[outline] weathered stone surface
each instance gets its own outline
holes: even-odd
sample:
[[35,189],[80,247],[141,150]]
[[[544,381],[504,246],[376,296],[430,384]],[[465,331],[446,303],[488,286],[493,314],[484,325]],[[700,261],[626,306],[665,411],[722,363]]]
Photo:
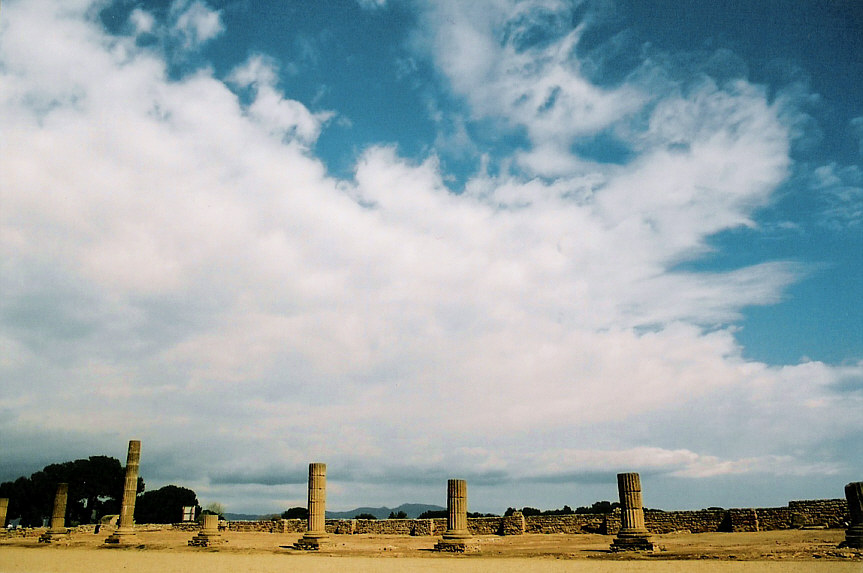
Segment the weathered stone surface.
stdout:
[[136,542],[134,524],[134,513],[137,490],[138,475],[140,460],[141,442],[137,440],[130,440],[128,449],[124,488],[118,528],[105,540],[105,544],[116,545]]
[[44,543],[50,543],[65,539],[68,539],[68,531],[65,526],[65,517],[68,494],[68,483],[59,483],[56,492],[54,501],[50,528],[39,538],[39,542]]
[[329,535],[326,528],[325,512],[326,504],[326,463],[310,463],[309,468],[308,493],[308,514],[307,530],[301,539],[294,545],[294,549],[307,550],[318,550],[328,545]]
[[8,508],[9,498],[0,498],[0,529],[4,529],[6,524],[6,517]]
[[638,473],[622,473],[617,475],[621,510],[621,527],[611,545],[613,551],[629,550],[646,551],[652,551],[654,546],[650,539],[650,535],[645,525],[641,489],[640,477]]
[[472,539],[471,533],[468,528],[467,509],[467,485],[465,480],[457,479],[449,479],[448,484],[447,507],[448,512],[447,523],[447,529],[444,533],[441,540],[435,545],[435,550],[446,552],[462,552],[474,550],[478,548]]
[[[794,528],[796,523],[809,527],[846,528],[848,505],[845,499],[790,501],[787,507],[721,509],[717,508],[687,511],[643,510],[646,530],[652,534],[658,534],[688,531],[692,533],[731,531],[763,531]],[[621,511],[616,509],[607,514],[534,515],[525,517],[519,511],[508,517],[467,518],[467,527],[471,535],[518,535],[526,533],[563,534],[593,533],[615,535],[621,530]],[[447,531],[447,517],[433,519],[369,520],[326,519],[326,531],[331,534],[425,535],[440,536]],[[278,533],[301,533],[306,531],[307,521],[296,519],[277,519],[273,520],[228,522],[229,531]]]
[[849,515],[849,526],[846,531],[846,539],[841,545],[848,548],[863,549],[863,482],[853,482],[845,485],[845,492],[848,505]]
[[219,530],[219,519],[218,515],[208,514],[202,515],[202,527],[198,534],[191,539],[188,543],[189,546],[202,547],[209,547],[223,544],[225,541],[222,537]]

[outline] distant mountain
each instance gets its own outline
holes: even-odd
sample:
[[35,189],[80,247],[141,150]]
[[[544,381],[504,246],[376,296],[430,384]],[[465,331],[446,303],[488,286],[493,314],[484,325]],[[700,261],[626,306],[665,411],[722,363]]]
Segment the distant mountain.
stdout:
[[226,520],[231,521],[256,521],[260,520],[262,516],[258,515],[247,514],[225,513],[224,516]]
[[365,513],[373,515],[379,519],[387,519],[391,512],[405,511],[407,517],[412,519],[416,518],[425,511],[438,511],[447,509],[441,506],[424,504],[403,504],[395,508],[383,507],[374,508],[372,507],[361,507],[347,511],[338,512],[326,511],[326,517],[332,519],[353,519],[356,515]]

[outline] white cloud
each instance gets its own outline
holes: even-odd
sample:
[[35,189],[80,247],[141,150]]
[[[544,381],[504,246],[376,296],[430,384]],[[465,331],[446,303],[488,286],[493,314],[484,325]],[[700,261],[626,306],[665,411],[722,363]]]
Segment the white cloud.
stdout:
[[242,88],[252,88],[255,97],[247,108],[249,116],[273,134],[283,138],[293,139],[305,145],[312,145],[319,135],[322,126],[334,116],[333,112],[318,112],[313,114],[300,102],[284,98],[277,89],[278,70],[274,61],[262,55],[254,55],[229,75],[228,81]]
[[139,8],[135,8],[130,15],[129,20],[132,25],[136,35],[152,33],[155,28],[156,23],[153,15]]
[[626,86],[616,89],[604,89],[594,85],[582,76],[574,52],[584,28],[580,26],[569,32],[568,15],[574,7],[555,1],[511,2],[507,1],[435,3],[427,12],[427,37],[420,41],[432,52],[435,62],[447,78],[456,94],[466,99],[475,118],[500,118],[513,128],[525,130],[536,149],[519,159],[522,165],[537,174],[551,176],[567,174],[577,170],[581,163],[566,151],[577,137],[596,134],[626,116],[639,110],[648,97],[638,90]]
[[[435,479],[449,470],[469,472],[488,482],[637,467],[688,478],[754,472],[846,467],[835,459],[817,459],[819,440],[860,431],[860,395],[836,389],[840,381],[861,376],[861,365],[835,368],[815,362],[775,369],[743,358],[731,325],[745,305],[774,303],[804,269],[778,261],[715,274],[673,271],[674,265],[703,251],[709,235],[745,223],[786,174],[788,140],[764,94],[742,83],[729,92],[708,84],[654,107],[649,129],[639,135],[640,157],[632,163],[544,180],[482,174],[470,179],[463,194],[450,193],[435,157],[412,164],[387,145],[364,150],[352,181],[332,179],[310,149],[331,114],[315,113],[280,93],[274,61],[254,55],[223,82],[206,69],[172,81],[159,55],[137,47],[131,38],[109,36],[79,8],[12,1],[0,37],[0,145],[2,272],[3,393],[0,426],[7,444],[33,436],[85,436],[90,447],[140,436],[158,479],[187,479],[212,496],[240,496],[223,476],[260,484],[316,458],[366,487],[379,477],[405,482],[413,471]],[[502,116],[562,155],[567,134],[601,130],[641,101],[631,90],[602,93],[572,71],[562,43],[521,49],[494,41],[494,10],[477,11],[479,29],[452,6],[455,47],[476,57],[459,60],[441,44],[441,66],[478,116]],[[197,42],[221,31],[218,15],[201,3],[181,4]],[[553,83],[562,87],[553,121],[535,106]],[[741,453],[723,451],[742,426],[750,432]],[[678,445],[677,427],[710,427],[710,436],[694,432]],[[285,490],[255,489],[254,494],[290,500]],[[470,95],[474,74],[492,86]],[[681,110],[673,122],[662,119],[671,105]],[[653,419],[635,432],[625,425]],[[247,105],[230,88],[250,94]],[[31,42],[35,30],[46,42]]]
[[361,8],[366,9],[381,9],[385,7],[387,3],[387,0],[357,0],[357,2]]
[[173,25],[172,34],[179,39],[184,49],[197,49],[202,45],[220,35],[224,30],[224,26],[221,20],[220,12],[212,9],[204,2],[197,0],[175,0],[169,9]]
[[834,162],[817,168],[812,173],[812,186],[819,194],[822,201],[823,207],[819,216],[820,223],[838,230],[840,229],[855,228],[863,222],[863,171],[858,166],[854,165],[843,167],[838,165]]

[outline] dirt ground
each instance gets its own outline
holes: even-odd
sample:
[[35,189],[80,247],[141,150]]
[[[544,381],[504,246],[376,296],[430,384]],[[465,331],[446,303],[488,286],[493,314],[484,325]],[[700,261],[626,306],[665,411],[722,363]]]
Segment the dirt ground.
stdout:
[[836,549],[845,536],[843,530],[791,530],[754,533],[658,534],[653,540],[661,549],[653,553],[612,553],[608,549],[613,536],[591,535],[561,535],[483,536],[476,538],[479,551],[463,555],[441,554],[431,550],[438,538],[376,535],[332,535],[330,547],[321,552],[307,553],[290,548],[300,534],[224,533],[226,543],[216,548],[201,549],[186,546],[193,533],[168,531],[139,532],[135,546],[109,549],[103,545],[105,534],[74,534],[65,542],[46,546],[37,542],[37,537],[0,539],[0,573],[81,573],[95,571],[122,571],[132,573],[161,573],[203,571],[209,573],[303,571],[417,571],[514,572],[535,571],[614,572],[691,571],[792,572],[829,571],[863,573],[863,551]]

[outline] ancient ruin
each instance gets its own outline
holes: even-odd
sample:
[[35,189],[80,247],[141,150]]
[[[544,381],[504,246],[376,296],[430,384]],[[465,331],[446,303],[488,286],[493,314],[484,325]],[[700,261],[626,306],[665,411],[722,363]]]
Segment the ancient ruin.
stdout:
[[317,550],[326,545],[329,537],[326,531],[325,519],[326,499],[326,463],[309,463],[308,492],[308,517],[307,530],[294,546],[295,549],[304,550]]
[[643,551],[652,551],[654,546],[650,539],[650,535],[645,525],[641,489],[640,477],[638,473],[622,473],[617,475],[619,495],[621,507],[621,527],[611,546],[612,551],[624,551],[628,550]]
[[9,498],[0,498],[0,528],[5,528],[6,522],[6,517],[8,508]]
[[840,546],[857,549],[863,549],[863,482],[852,482],[845,485],[845,491],[849,512],[849,525],[846,531],[846,539]]
[[137,440],[130,440],[128,448],[126,470],[119,525],[116,531],[105,540],[105,544],[119,545],[135,541],[134,518],[134,512],[137,493],[138,474],[140,459],[141,442]]
[[440,540],[435,546],[435,551],[462,552],[477,548],[472,542],[472,536],[468,529],[467,514],[467,485],[465,480],[457,479],[449,479],[447,494],[447,529]]
[[49,529],[39,538],[39,543],[51,543],[59,540],[68,538],[68,531],[65,526],[65,517],[68,494],[68,483],[59,483],[56,492],[53,507],[51,522]]
[[219,530],[219,516],[214,514],[204,514],[202,517],[202,527],[198,534],[193,537],[188,543],[189,546],[200,547],[208,547],[218,545],[225,543]]

